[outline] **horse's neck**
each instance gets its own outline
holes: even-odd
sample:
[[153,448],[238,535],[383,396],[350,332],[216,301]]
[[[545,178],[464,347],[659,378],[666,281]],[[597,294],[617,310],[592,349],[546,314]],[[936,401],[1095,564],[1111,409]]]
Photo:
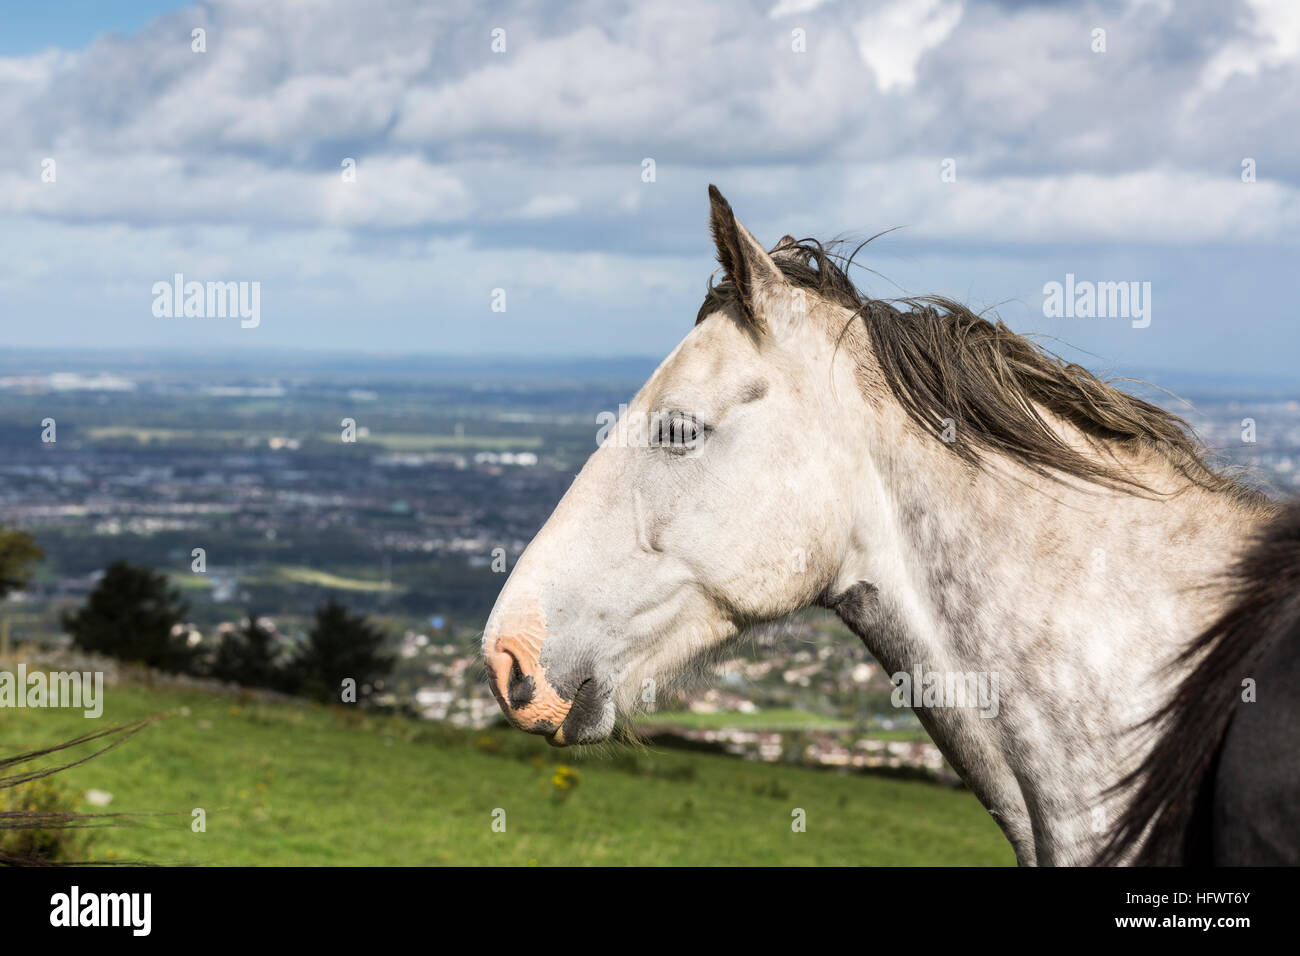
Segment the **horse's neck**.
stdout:
[[1062,484],[1022,473],[1023,484],[984,471],[974,474],[947,449],[928,449],[896,441],[884,467],[865,468],[858,512],[866,516],[855,537],[862,543],[832,593],[839,598],[837,610],[891,674],[904,670],[922,682],[927,674],[972,676],[998,692],[996,717],[976,706],[918,708],[918,715],[947,757],[1007,833],[1022,863],[1080,863],[1089,859],[1120,808],[1102,793],[1134,767],[1144,748],[1125,732],[1149,715],[1170,690],[1171,674],[1162,668],[1181,644],[1207,624],[1221,599],[1213,584],[1251,531],[1247,513],[1226,497],[1197,489],[1159,500]]

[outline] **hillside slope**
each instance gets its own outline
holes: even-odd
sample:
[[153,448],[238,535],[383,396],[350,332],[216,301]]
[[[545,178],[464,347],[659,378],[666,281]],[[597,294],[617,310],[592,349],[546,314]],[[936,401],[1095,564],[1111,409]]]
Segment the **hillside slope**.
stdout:
[[[94,845],[94,858],[223,865],[309,865],[864,864],[993,865],[1014,863],[1010,847],[971,795],[928,784],[756,764],[708,754],[640,751],[620,745],[585,754],[555,751],[536,738],[506,730],[478,731],[296,703],[266,703],[193,691],[123,683],[107,688],[104,715],[94,722],[68,710],[0,710],[0,754],[34,748],[153,713],[171,714],[122,746],[56,777],[79,794],[94,788],[114,795],[108,811],[175,811],[175,817],[147,817],[134,826],[103,831]],[[191,810],[206,810],[207,832],[190,832]],[[806,812],[806,833],[791,832],[796,808]],[[504,811],[505,832],[493,832],[494,811]]]

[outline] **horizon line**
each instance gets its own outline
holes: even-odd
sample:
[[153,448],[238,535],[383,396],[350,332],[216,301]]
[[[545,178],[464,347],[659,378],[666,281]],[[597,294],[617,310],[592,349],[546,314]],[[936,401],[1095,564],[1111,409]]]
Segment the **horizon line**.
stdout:
[[[189,360],[194,364],[206,364],[227,359],[243,362],[280,360],[292,356],[296,365],[315,360],[335,361],[347,358],[374,363],[428,360],[447,363],[462,362],[484,365],[542,367],[565,364],[618,363],[645,363],[657,366],[665,357],[644,353],[537,354],[533,353],[398,351],[315,346],[307,348],[279,345],[258,346],[253,352],[247,347],[225,345],[200,351],[180,346],[32,346],[28,345],[10,346],[0,343],[0,369],[12,369],[15,357],[32,356],[80,358],[86,360],[101,358],[176,359]],[[1227,381],[1287,385],[1294,383],[1292,376],[1276,373],[1144,365],[1138,364],[1098,362],[1090,365],[1090,371],[1100,376],[1142,373],[1149,375],[1216,378]],[[28,374],[44,374],[40,370]]]

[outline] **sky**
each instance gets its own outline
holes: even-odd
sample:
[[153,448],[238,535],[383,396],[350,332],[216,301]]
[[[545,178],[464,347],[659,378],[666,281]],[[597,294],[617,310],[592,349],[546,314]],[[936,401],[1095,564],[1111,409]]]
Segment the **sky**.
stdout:
[[[409,0],[216,0],[187,6],[159,2],[4,4],[0,15],[0,347],[362,352],[557,357],[666,354],[690,329],[715,263],[707,231],[707,184],[717,183],[745,224],[770,247],[783,235],[875,239],[854,276],[874,297],[944,294],[993,313],[1094,369],[1158,368],[1300,379],[1300,4],[1287,0],[1016,2],[1012,0],[746,0],[742,2],[432,3]],[[257,283],[257,325],[233,317],[168,315],[157,290],[181,274],[187,282]],[[1051,283],[1136,283],[1146,315],[1054,315],[1044,306]]]

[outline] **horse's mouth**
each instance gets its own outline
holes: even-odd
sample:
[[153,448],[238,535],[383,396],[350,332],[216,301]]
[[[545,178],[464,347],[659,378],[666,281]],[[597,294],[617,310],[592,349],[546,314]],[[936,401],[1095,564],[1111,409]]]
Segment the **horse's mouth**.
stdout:
[[555,681],[541,662],[536,643],[507,637],[492,642],[483,657],[488,685],[506,718],[517,729],[544,737],[551,746],[561,747],[598,742],[607,738],[614,728],[614,708],[610,683],[596,668],[587,667],[575,675],[567,676],[559,669],[560,679]]
[[586,678],[575,690],[567,715],[559,727],[545,736],[550,745],[560,747],[597,742],[606,739],[613,727],[613,705],[610,693],[601,690],[594,678]]

